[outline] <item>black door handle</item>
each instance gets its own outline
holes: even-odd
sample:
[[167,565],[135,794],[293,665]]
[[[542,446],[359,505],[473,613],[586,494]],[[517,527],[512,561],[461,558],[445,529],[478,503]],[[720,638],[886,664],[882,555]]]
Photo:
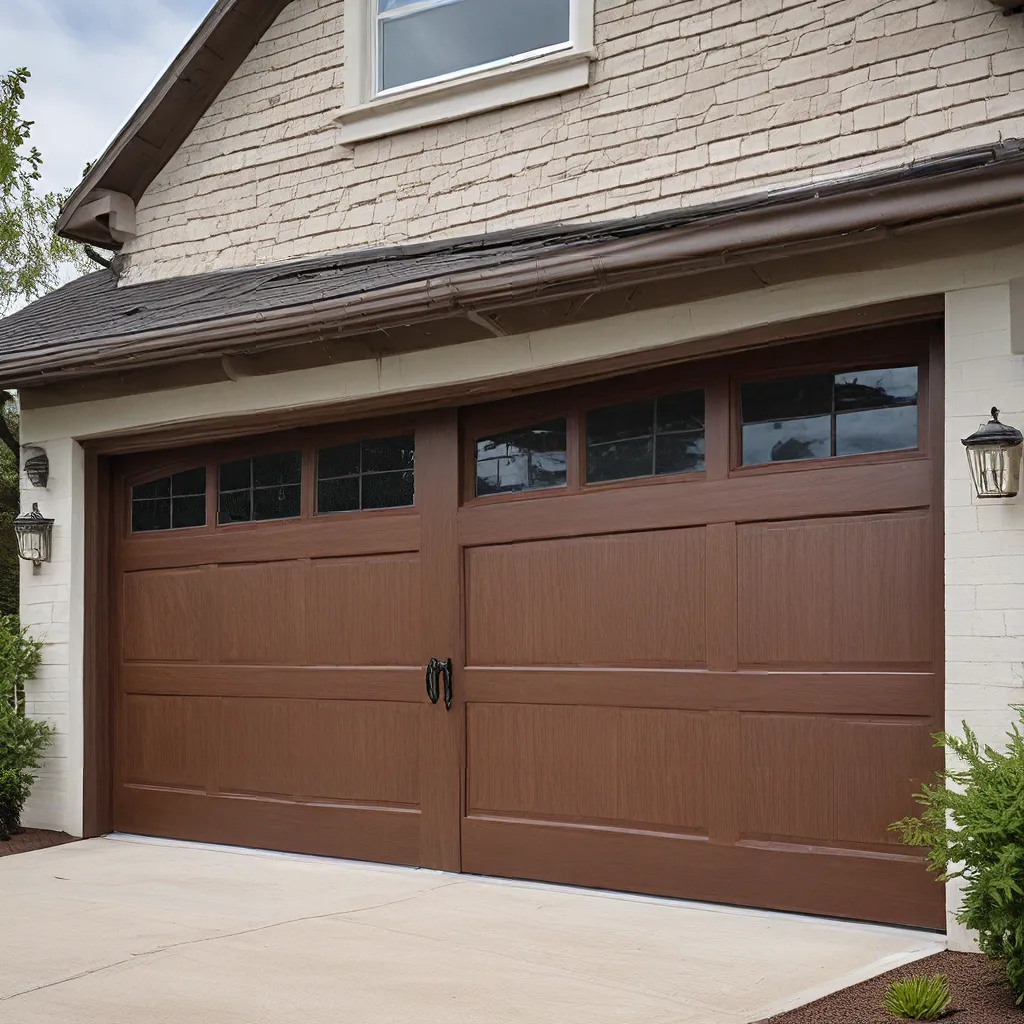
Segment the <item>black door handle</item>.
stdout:
[[447,712],[451,710],[453,702],[453,667],[451,659],[447,659],[440,667],[440,673],[444,682],[444,701]]
[[426,667],[426,691],[431,703],[436,705],[440,698],[440,685],[441,663],[435,658],[431,658]]

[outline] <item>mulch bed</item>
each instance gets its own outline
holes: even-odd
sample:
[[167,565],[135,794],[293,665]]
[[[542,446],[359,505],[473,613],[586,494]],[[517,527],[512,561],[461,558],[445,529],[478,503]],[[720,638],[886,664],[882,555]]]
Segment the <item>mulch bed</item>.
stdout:
[[0,857],[40,850],[75,842],[74,838],[62,832],[27,829],[24,833],[13,836],[11,840],[6,842],[0,841]]
[[1024,1010],[1015,1006],[1009,990],[1003,982],[1001,968],[980,954],[944,952],[915,962],[782,1015],[771,1018],[772,1024],[894,1024],[894,1019],[882,1009],[882,1000],[886,987],[894,981],[918,975],[947,974],[950,983],[952,1003],[942,1021],[952,1024],[999,1024],[1005,1022],[1024,1024]]

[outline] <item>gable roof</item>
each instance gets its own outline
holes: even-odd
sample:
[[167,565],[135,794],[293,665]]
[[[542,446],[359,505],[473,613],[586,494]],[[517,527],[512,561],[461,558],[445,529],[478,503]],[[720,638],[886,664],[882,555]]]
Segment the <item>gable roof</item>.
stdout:
[[[121,249],[116,222],[119,211],[117,197],[129,197],[131,208],[122,200],[121,210],[128,209],[133,218],[135,205],[188,136],[257,43],[292,0],[218,0],[213,9],[102,156],[94,164],[69,199],[55,225],[58,235],[112,249]],[[92,214],[80,215],[92,206]]]
[[349,252],[247,269],[216,272],[120,287],[113,269],[89,274],[0,321],[0,386],[28,386],[190,358],[251,352],[453,316],[477,316],[514,305],[605,290],[619,286],[786,255],[801,247],[822,250],[884,232],[964,217],[1024,208],[1024,140],[1012,140],[898,167],[801,187],[773,191],[627,220],[571,225],[558,224],[429,243]]

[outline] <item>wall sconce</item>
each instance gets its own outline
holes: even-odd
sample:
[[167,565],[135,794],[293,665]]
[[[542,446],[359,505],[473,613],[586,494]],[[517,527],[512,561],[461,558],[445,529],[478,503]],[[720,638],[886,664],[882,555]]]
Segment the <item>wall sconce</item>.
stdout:
[[1005,498],[1014,497],[1018,494],[1024,437],[1019,429],[998,422],[999,411],[994,406],[991,411],[992,419],[961,442],[965,447],[972,478],[979,498]]
[[49,472],[49,463],[47,453],[41,448],[28,446],[25,450],[27,456],[24,466],[26,474],[34,487],[44,489],[48,486]]
[[14,526],[20,557],[25,560],[31,561],[37,571],[43,562],[50,562],[52,547],[52,533],[54,520],[45,518],[40,512],[38,505],[34,503],[31,512],[23,514],[14,520]]

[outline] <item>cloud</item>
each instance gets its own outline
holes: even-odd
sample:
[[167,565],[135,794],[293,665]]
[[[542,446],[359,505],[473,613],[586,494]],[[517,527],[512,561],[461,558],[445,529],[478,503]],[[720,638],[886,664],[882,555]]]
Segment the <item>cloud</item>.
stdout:
[[63,190],[78,184],[86,164],[98,158],[212,7],[213,0],[0,0],[0,74],[24,65],[32,72],[23,112],[33,122],[32,142],[43,153],[43,187],[48,190]]

